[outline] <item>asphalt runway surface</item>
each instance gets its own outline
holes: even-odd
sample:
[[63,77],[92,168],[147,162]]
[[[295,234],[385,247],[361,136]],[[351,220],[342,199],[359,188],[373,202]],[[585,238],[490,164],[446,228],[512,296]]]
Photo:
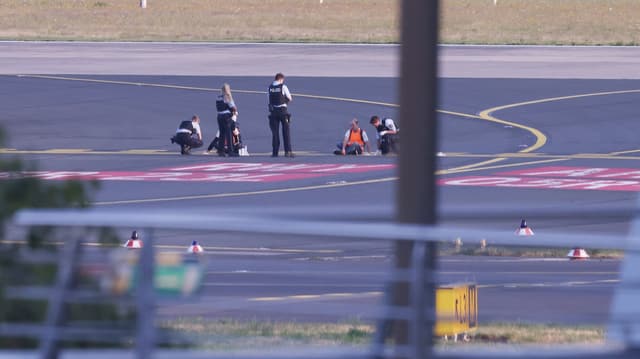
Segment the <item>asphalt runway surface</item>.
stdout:
[[[270,136],[266,122],[266,89],[271,76],[207,76],[63,75],[48,77],[7,75],[0,77],[0,121],[11,136],[2,156],[18,155],[37,162],[44,178],[59,179],[82,176],[104,178],[94,201],[98,209],[143,211],[159,208],[213,213],[244,208],[286,212],[300,206],[334,209],[336,216],[365,208],[376,212],[381,219],[392,217],[395,197],[395,158],[378,156],[342,157],[331,154],[352,117],[358,117],[368,133],[374,134],[367,121],[371,114],[395,117],[396,81],[393,77],[287,77],[287,83],[294,94],[292,134],[296,158],[269,158]],[[638,80],[442,78],[439,112],[440,150],[446,155],[439,158],[439,208],[522,206],[522,210],[511,218],[464,222],[459,225],[514,230],[523,216],[537,233],[556,230],[610,234],[612,241],[622,240],[628,229],[629,218],[575,219],[527,217],[526,206],[546,206],[550,208],[632,208],[636,205],[637,131],[636,111],[640,86]],[[206,249],[209,262],[202,296],[194,302],[161,305],[161,315],[256,318],[326,321],[375,318],[380,312],[381,296],[391,263],[390,243],[265,236],[241,236],[228,233],[184,233],[163,230],[155,238],[162,250],[183,250],[192,239],[199,239]],[[611,296],[618,281],[618,260],[574,262],[559,260],[452,256],[442,258],[438,280],[443,283],[474,281],[479,284],[479,321],[521,321],[605,324]],[[213,100],[218,87],[225,81],[231,84],[240,113],[239,120],[251,157],[223,158],[198,154],[183,156],[168,141],[179,121],[197,112],[202,118],[205,140],[215,132]]]

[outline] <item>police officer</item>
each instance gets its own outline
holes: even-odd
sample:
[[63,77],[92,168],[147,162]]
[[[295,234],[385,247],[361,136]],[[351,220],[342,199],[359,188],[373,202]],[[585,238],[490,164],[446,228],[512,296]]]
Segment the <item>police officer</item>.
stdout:
[[399,130],[391,118],[385,118],[381,120],[379,116],[375,115],[370,118],[370,123],[376,130],[376,136],[379,149],[383,155],[385,155],[391,152],[393,153],[397,153],[397,149],[396,145],[397,137]]
[[[221,92],[216,101],[217,117],[220,134],[218,148],[218,155],[223,157],[226,155],[234,157],[238,156],[238,153],[234,150],[233,143],[233,132],[235,125],[234,116],[237,116],[238,112],[231,93],[230,84],[224,83],[221,89]],[[213,140],[208,149],[211,150],[214,146]]]
[[279,132],[279,126],[282,125],[282,133],[285,153],[285,157],[294,157],[291,146],[290,133],[290,124],[291,116],[287,108],[287,104],[292,100],[292,96],[284,82],[285,76],[281,73],[277,73],[273,82],[269,87],[269,124],[272,134],[272,157],[277,157],[280,145]]
[[182,121],[179,125],[175,135],[171,139],[171,144],[176,143],[181,146],[181,155],[189,155],[192,148],[197,148],[202,146],[202,132],[199,124],[200,122],[199,116],[193,115],[191,120]]

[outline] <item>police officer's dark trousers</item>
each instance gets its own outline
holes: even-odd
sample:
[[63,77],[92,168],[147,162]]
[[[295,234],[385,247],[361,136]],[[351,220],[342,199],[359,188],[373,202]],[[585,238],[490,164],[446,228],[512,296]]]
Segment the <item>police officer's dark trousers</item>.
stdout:
[[218,152],[220,154],[224,154],[224,149],[225,145],[227,146],[228,154],[232,156],[236,155],[236,154],[233,148],[233,143],[232,138],[233,134],[234,124],[231,113],[224,113],[222,114],[218,114],[217,118],[219,127],[220,134]]
[[288,112],[286,107],[276,107],[270,114],[269,119],[269,123],[272,134],[272,156],[278,156],[279,146],[280,148],[279,130],[279,126],[282,125],[282,133],[285,153],[290,153],[292,152],[290,136],[290,115]]

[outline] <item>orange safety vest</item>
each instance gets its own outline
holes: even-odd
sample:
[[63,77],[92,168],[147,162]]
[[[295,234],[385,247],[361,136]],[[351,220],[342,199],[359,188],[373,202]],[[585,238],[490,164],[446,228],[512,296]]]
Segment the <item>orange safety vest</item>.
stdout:
[[364,140],[362,134],[363,129],[359,129],[359,131],[355,132],[357,131],[350,130],[350,133],[349,138],[347,143],[349,144],[353,143],[357,143],[361,145],[362,146],[364,146]]

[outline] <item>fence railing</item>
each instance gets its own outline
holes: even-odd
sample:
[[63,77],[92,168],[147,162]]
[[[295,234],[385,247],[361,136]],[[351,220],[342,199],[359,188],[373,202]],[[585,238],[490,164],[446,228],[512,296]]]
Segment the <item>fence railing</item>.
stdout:
[[[272,357],[309,357],[336,358],[367,357],[422,358],[431,357],[454,358],[492,357],[511,358],[635,358],[640,350],[640,311],[635,304],[640,301],[640,274],[636,269],[640,263],[640,223],[637,210],[626,208],[611,208],[597,211],[582,209],[570,209],[526,208],[527,215],[538,218],[632,218],[631,231],[625,236],[602,234],[589,234],[537,231],[533,237],[515,237],[513,229],[469,228],[462,225],[417,225],[399,224],[391,221],[367,220],[374,212],[360,211],[357,218],[337,219],[326,209],[318,208],[255,211],[250,209],[241,209],[223,214],[179,213],[162,211],[132,212],[101,210],[74,211],[40,210],[21,211],[15,217],[15,224],[22,226],[55,226],[137,228],[144,229],[145,244],[140,262],[143,285],[137,288],[138,323],[136,333],[136,355],[140,358],[152,357],[158,337],[154,327],[154,295],[152,286],[154,230],[175,229],[287,235],[370,241],[410,241],[414,243],[414,254],[410,270],[399,271],[388,276],[393,281],[408,282],[411,288],[411,303],[403,307],[384,305],[374,342],[369,351],[354,350],[336,351],[335,349],[279,352]],[[424,293],[434,293],[435,243],[459,237],[464,238],[465,243],[479,243],[486,239],[493,245],[541,247],[621,249],[625,251],[621,282],[614,295],[609,332],[610,343],[599,348],[511,348],[507,351],[493,350],[462,351],[453,349],[441,350],[434,348],[430,339],[425,337],[435,320],[434,299]],[[521,208],[516,212],[511,208],[486,208],[480,212],[469,208],[444,211],[444,222],[462,221],[466,218],[494,220],[522,212]],[[390,345],[384,334],[390,323],[398,319],[409,320],[410,345]],[[43,330],[39,331],[42,349],[50,342],[51,331],[56,331],[56,313],[51,313]],[[270,357],[268,353],[236,353],[234,357],[263,358]],[[57,286],[51,298],[55,305],[64,295],[64,287]],[[208,353],[208,357],[224,356],[224,354]],[[388,290],[384,296],[388,299],[391,294]],[[3,330],[12,330],[5,325]],[[288,210],[290,215],[282,216]]]

